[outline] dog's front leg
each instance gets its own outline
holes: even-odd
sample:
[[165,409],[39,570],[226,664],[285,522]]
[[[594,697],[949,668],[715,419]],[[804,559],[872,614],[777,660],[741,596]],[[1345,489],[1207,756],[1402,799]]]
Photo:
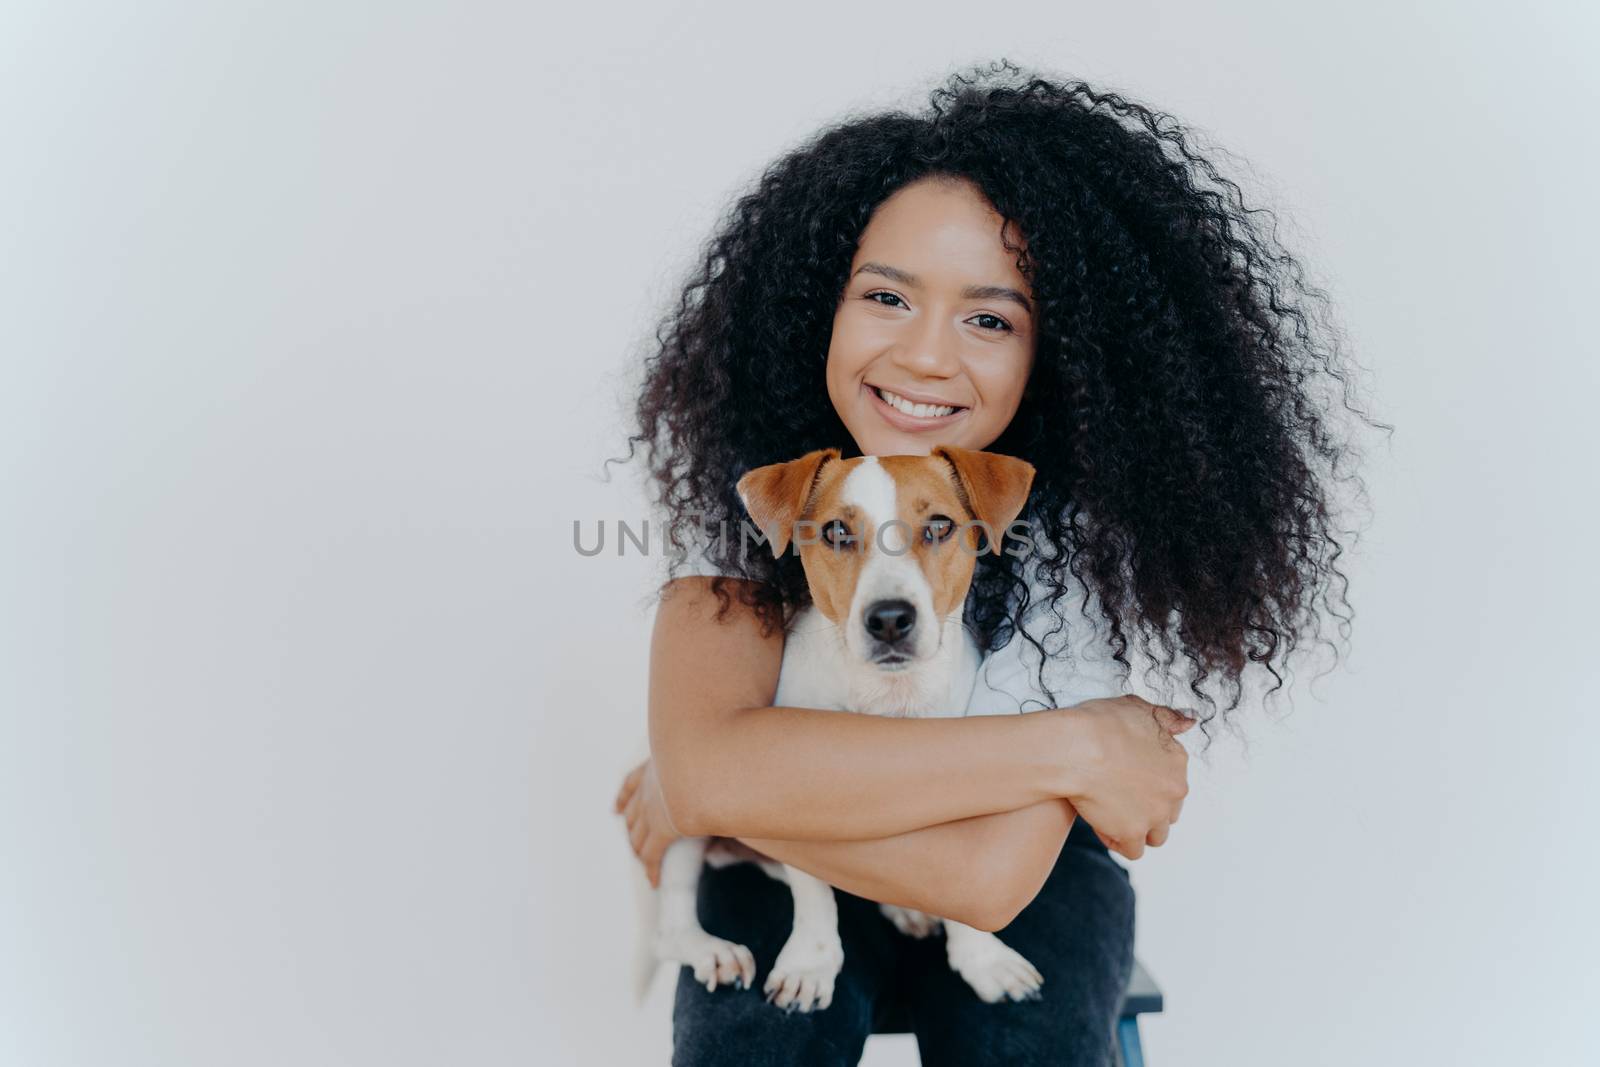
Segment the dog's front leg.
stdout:
[[1016,1000],[1037,998],[1044,978],[1031,963],[993,934],[947,919],[944,923],[947,945],[947,955],[950,967],[961,975],[983,1001],[994,1004],[1006,997]]
[[668,846],[661,863],[659,908],[655,948],[657,958],[690,966],[697,980],[711,990],[724,983],[734,983],[745,989],[753,986],[756,971],[753,956],[746,947],[715,936],[704,930],[698,919],[697,896],[702,864],[709,838],[684,837]]
[[838,929],[837,905],[832,886],[795,867],[785,866],[785,873],[793,898],[794,923],[790,936],[776,959],[764,987],[769,1001],[783,1008],[807,1012],[814,1007],[827,1008],[831,1003],[836,979],[842,968],[844,955]]

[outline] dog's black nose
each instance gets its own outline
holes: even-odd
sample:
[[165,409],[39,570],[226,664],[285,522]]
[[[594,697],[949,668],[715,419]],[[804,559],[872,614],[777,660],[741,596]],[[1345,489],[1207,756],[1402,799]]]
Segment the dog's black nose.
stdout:
[[865,624],[870,636],[888,644],[904,639],[911,633],[916,624],[916,610],[910,602],[901,599],[877,601],[868,606],[865,612]]

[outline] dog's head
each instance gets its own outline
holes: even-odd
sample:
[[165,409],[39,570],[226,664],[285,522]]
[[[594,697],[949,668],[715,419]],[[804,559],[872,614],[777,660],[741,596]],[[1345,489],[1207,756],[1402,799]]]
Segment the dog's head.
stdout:
[[901,670],[938,653],[944,621],[962,611],[979,551],[1002,552],[1006,530],[1022,511],[1035,471],[1026,461],[993,453],[939,445],[929,455],[865,456],[844,461],[838,449],[818,450],[792,461],[752,469],[737,482],[738,495],[778,556],[792,543],[800,556],[815,606],[840,629],[850,652],[884,670]]

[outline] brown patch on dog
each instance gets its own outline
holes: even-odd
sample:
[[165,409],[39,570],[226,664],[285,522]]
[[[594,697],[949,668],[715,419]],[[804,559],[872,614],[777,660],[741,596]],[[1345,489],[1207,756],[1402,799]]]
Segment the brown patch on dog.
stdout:
[[[896,486],[897,516],[908,543],[907,551],[928,580],[939,618],[959,610],[965,601],[980,546],[1000,553],[1006,530],[1022,511],[1035,474],[1032,465],[1014,457],[941,445],[926,456],[884,456],[877,459]],[[778,556],[794,541],[816,606],[828,619],[843,626],[861,570],[870,553],[884,550],[880,541],[890,532],[872,527],[888,519],[866,515],[842,499],[844,482],[867,457],[840,460],[838,449],[824,449],[788,462],[754,469],[739,479],[738,492]],[[844,528],[839,548],[827,543],[823,533],[836,521]]]
[[841,454],[837,447],[811,452],[795,460],[752,469],[738,480],[736,489],[747,510],[769,540],[775,556],[780,556],[789,545],[795,525],[802,519],[819,474],[830,461],[838,460]]

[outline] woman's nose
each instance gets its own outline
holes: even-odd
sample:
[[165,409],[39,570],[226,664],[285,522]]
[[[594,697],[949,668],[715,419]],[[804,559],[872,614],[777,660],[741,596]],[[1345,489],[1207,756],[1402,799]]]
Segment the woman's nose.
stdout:
[[954,328],[938,324],[930,318],[925,325],[899,347],[896,363],[923,377],[945,378],[954,376],[960,370],[960,340]]

